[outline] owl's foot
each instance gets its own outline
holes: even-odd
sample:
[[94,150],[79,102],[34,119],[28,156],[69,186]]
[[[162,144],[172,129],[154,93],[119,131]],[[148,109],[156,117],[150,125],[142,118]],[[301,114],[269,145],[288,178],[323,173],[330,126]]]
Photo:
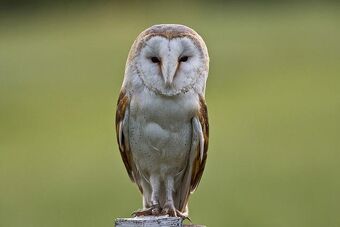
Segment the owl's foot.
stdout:
[[185,213],[183,213],[176,209],[173,205],[169,204],[166,204],[163,208],[160,214],[163,215],[168,215],[172,217],[179,217],[183,219],[183,220],[188,219],[190,221],[191,221],[187,214]]
[[161,209],[159,205],[154,205],[149,208],[143,209],[138,210],[132,213],[132,216],[136,217],[137,216],[156,216],[160,215]]

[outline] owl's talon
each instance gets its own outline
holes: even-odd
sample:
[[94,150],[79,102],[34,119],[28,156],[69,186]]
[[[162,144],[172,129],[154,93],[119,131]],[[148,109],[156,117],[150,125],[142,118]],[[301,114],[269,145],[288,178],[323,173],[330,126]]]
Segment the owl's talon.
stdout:
[[143,216],[156,216],[160,215],[160,206],[158,205],[154,205],[149,208],[143,209],[138,210],[132,213],[133,218],[134,217]]
[[171,217],[179,217],[183,219],[183,220],[188,219],[191,223],[191,219],[188,217],[187,213],[183,213],[178,210],[173,206],[169,205],[165,205],[165,206],[162,210],[161,215],[169,215]]
[[159,206],[154,206],[156,207],[152,207],[152,212],[151,210],[152,214],[153,215],[157,216],[160,215],[161,210]]
[[172,217],[177,217],[176,212],[177,211],[173,208],[166,207],[162,209],[161,214],[162,215],[168,215]]
[[190,218],[185,214],[176,209],[175,212],[176,212],[176,216],[182,218],[183,220],[187,219],[191,222],[192,222]]
[[188,216],[184,216],[182,217],[183,221],[187,219],[192,225],[192,221]]

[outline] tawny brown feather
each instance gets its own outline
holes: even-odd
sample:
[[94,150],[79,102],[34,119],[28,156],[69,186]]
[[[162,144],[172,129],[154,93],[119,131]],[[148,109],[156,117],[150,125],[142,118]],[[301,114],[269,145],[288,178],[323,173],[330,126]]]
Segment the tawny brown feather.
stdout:
[[[202,130],[204,137],[203,153],[203,157],[200,157],[200,152],[197,152],[197,155],[193,164],[193,168],[191,182],[191,187],[190,191],[193,192],[197,187],[201,179],[204,170],[207,157],[208,146],[209,140],[209,131],[208,114],[207,107],[203,96],[200,96],[200,108],[198,113],[198,117],[202,128]],[[196,147],[198,148],[196,149],[200,149],[200,145]]]
[[152,38],[152,37],[159,36],[169,39],[173,39],[185,37],[191,39],[192,41],[201,53],[201,55],[205,55],[208,58],[206,46],[204,43],[203,39],[192,29],[188,27],[180,25],[175,25],[176,29],[169,29],[169,25],[155,25],[157,26],[153,26],[139,34],[139,35],[133,44],[130,50],[129,56],[128,57],[128,61],[132,61],[133,58],[140,53],[140,51],[145,45],[146,41]]
[[129,100],[124,90],[122,90],[119,95],[117,106],[115,123],[116,125],[116,131],[117,141],[119,145],[119,148],[121,156],[127,171],[130,178],[133,182],[135,181],[132,170],[132,164],[133,166],[131,152],[125,141],[126,139],[123,133],[120,133],[121,122],[123,121],[125,115],[126,107],[128,106]]

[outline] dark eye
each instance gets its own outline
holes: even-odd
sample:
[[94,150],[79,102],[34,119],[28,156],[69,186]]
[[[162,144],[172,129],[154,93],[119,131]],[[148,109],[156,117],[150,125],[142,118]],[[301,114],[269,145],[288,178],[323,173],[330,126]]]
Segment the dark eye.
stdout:
[[188,56],[182,56],[179,60],[179,62],[186,62],[188,60]]
[[151,61],[154,63],[160,63],[160,59],[157,57],[151,57]]

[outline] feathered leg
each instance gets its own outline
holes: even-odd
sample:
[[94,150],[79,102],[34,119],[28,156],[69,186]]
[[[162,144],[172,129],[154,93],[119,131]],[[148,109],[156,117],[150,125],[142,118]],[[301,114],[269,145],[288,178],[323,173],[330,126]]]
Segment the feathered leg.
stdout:
[[166,179],[165,183],[166,195],[166,200],[161,213],[163,215],[167,215],[175,217],[187,218],[187,214],[181,212],[175,207],[173,198],[174,188],[174,178],[171,176],[170,176]]
[[147,205],[145,209],[140,210],[136,211],[131,215],[135,216],[142,216],[159,215],[161,210],[159,202],[160,184],[160,180],[159,176],[155,175],[152,175],[151,177],[150,175],[151,194],[151,205]]

